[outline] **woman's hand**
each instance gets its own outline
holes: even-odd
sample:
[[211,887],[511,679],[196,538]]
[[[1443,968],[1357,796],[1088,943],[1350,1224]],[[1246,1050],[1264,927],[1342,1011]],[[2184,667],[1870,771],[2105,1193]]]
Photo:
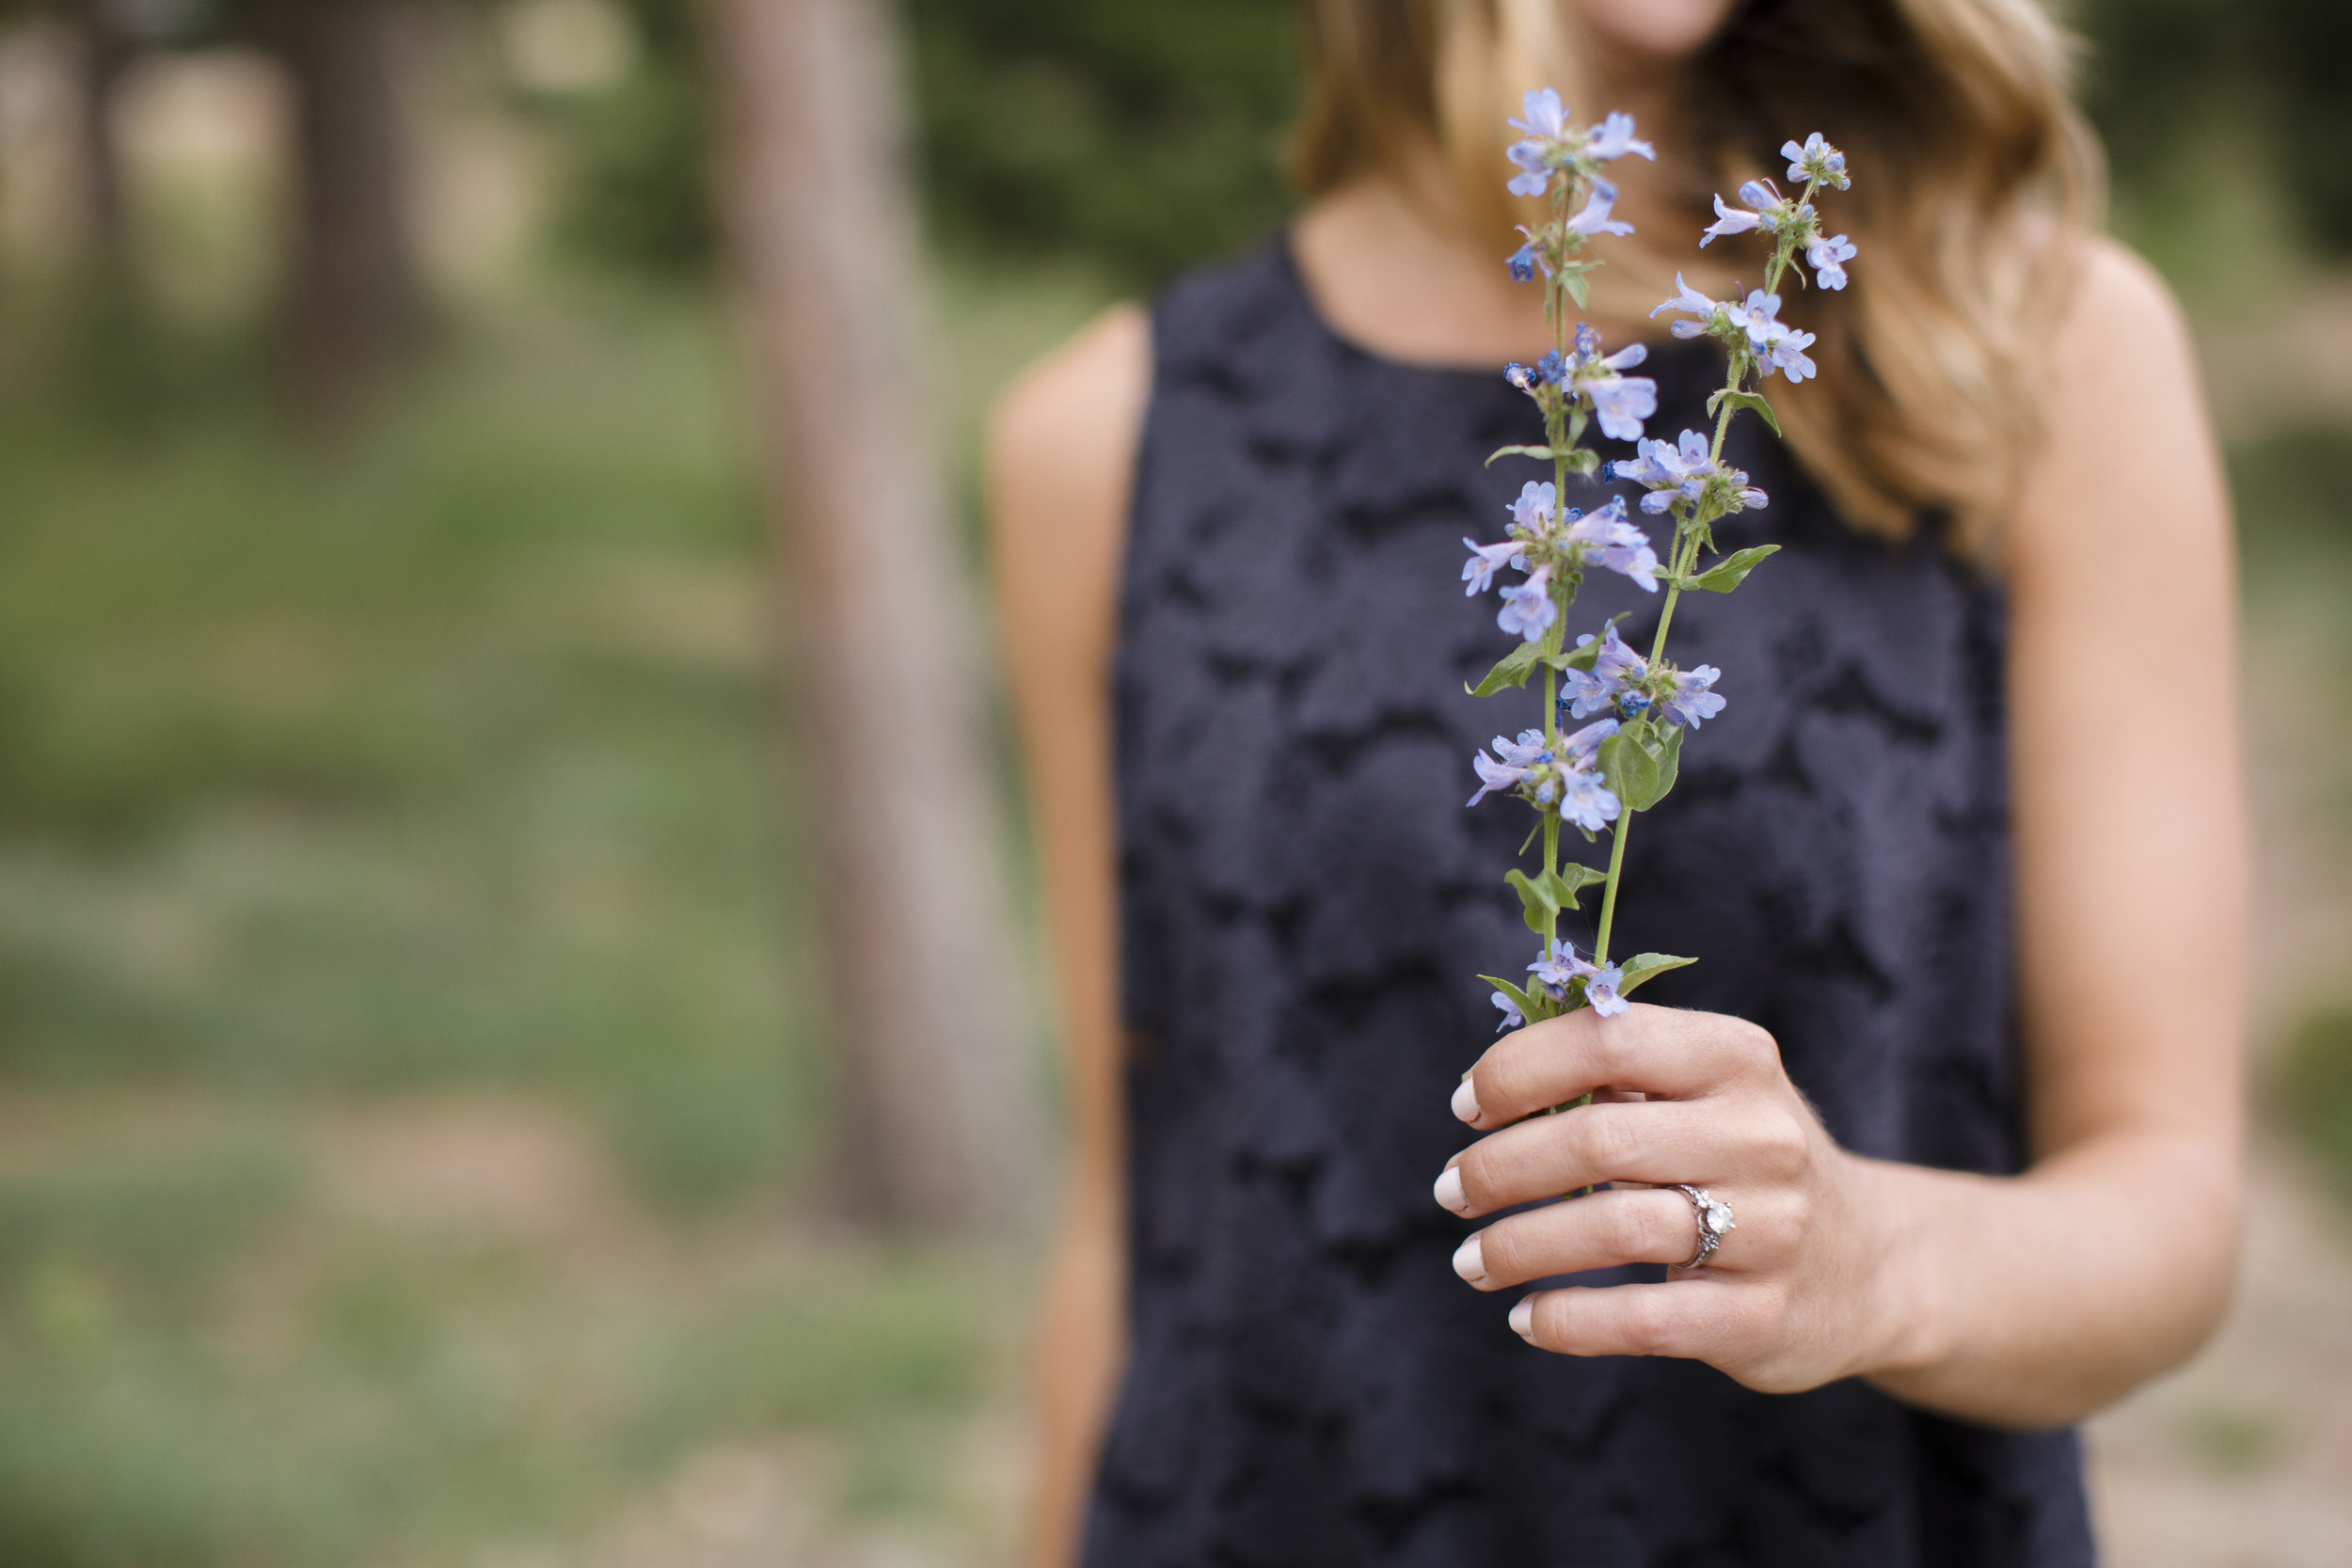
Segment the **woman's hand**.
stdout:
[[[1577,1355],[1651,1354],[1703,1359],[1752,1388],[1787,1393],[1899,1362],[1900,1313],[1887,1310],[1882,1201],[1872,1164],[1840,1149],[1786,1075],[1772,1036],[1736,1018],[1637,1005],[1611,1019],[1585,1009],[1517,1031],[1489,1049],[1454,1100],[1455,1114],[1488,1135],[1451,1161],[1435,1186],[1438,1202],[1467,1218],[1612,1181],[1655,1184],[1605,1191],[1503,1217],[1463,1243],[1455,1269],[1480,1291],[1501,1291],[1551,1275],[1635,1262],[1685,1264],[1699,1248],[1694,1205],[1671,1184],[1700,1186],[1732,1208],[1737,1222],[1705,1267],[1673,1275],[1666,1284],[1548,1290],[1527,1297],[1512,1313],[1512,1326],[1539,1348]],[[1549,1116],[1535,1114],[1593,1092],[1597,1102]]]

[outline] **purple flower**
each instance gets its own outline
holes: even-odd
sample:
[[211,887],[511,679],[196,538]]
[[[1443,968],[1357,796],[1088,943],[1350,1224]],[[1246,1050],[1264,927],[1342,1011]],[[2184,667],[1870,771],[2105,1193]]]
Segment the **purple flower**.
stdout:
[[1587,156],[1601,161],[1611,161],[1629,153],[1655,161],[1655,152],[1651,143],[1634,139],[1635,122],[1632,116],[1613,111],[1588,132],[1584,150]]
[[1776,319],[1781,303],[1780,296],[1756,290],[1751,292],[1743,305],[1735,308],[1734,318],[1744,329],[1754,349],[1759,353],[1769,350],[1772,344],[1788,335],[1792,329]]
[[1504,372],[1506,382],[1523,391],[1532,391],[1537,384],[1532,368],[1522,363],[1515,361],[1507,364]]
[[1702,249],[1715,238],[1730,236],[1756,230],[1760,221],[1759,214],[1751,212],[1738,212],[1728,208],[1719,193],[1712,198],[1718,220],[1703,231],[1700,245]]
[[1575,770],[1563,776],[1561,797],[1555,808],[1562,819],[1590,832],[1597,832],[1621,815],[1621,803],[1597,772]]
[[1535,567],[1524,581],[1502,592],[1503,605],[1496,619],[1500,628],[1531,641],[1539,640],[1557,616],[1557,610],[1549,592],[1551,566],[1547,562]]
[[1486,590],[1491,584],[1494,573],[1518,557],[1524,546],[1518,542],[1507,540],[1499,544],[1481,546],[1465,536],[1463,543],[1472,553],[1463,569],[1462,579],[1467,585],[1464,596],[1472,596]]
[[1605,719],[1586,725],[1562,739],[1561,753],[1573,768],[1589,771],[1596,768],[1599,744],[1618,732],[1620,725],[1615,719]]
[[1783,327],[1781,335],[1773,341],[1767,355],[1766,374],[1777,369],[1792,383],[1799,383],[1818,373],[1816,364],[1803,352],[1816,341],[1815,334]]
[[1646,592],[1656,592],[1659,562],[1647,534],[1627,518],[1623,498],[1613,498],[1607,505],[1575,520],[1565,532],[1566,541],[1583,547],[1585,558],[1632,579]]
[[1851,187],[1844,154],[1825,141],[1820,133],[1813,132],[1802,146],[1792,139],[1785,143],[1781,150],[1783,156],[1789,160],[1787,176],[1792,182],[1817,181],[1841,191]]
[[1648,350],[1637,342],[1606,358],[1598,354],[1599,339],[1589,325],[1579,325],[1573,361],[1565,368],[1567,378],[1597,414],[1603,433],[1615,440],[1638,440],[1643,433],[1642,421],[1657,412],[1657,386],[1652,378],[1625,376],[1620,372],[1644,363]]
[[1824,237],[1816,234],[1806,241],[1807,261],[1816,270],[1819,286],[1834,291],[1845,289],[1848,280],[1843,263],[1853,259],[1857,253],[1856,247],[1845,234]]
[[1642,510],[1653,514],[1666,513],[1677,499],[1698,499],[1707,480],[1720,471],[1709,456],[1708,438],[1699,431],[1684,430],[1674,447],[1661,440],[1644,439],[1638,444],[1636,460],[1619,460],[1612,466],[1615,477],[1645,484],[1652,492],[1642,500]]
[[1628,235],[1634,232],[1633,226],[1621,220],[1611,220],[1610,214],[1617,195],[1617,188],[1608,181],[1596,180],[1586,204],[1578,214],[1566,220],[1565,230],[1571,234],[1589,237],[1597,234]]
[[1701,665],[1692,670],[1674,673],[1675,689],[1664,696],[1660,705],[1673,722],[1692,729],[1698,728],[1705,720],[1715,718],[1727,705],[1724,697],[1711,690],[1712,684],[1721,677],[1721,670],[1710,665]]
[[1566,365],[1560,352],[1555,349],[1547,351],[1538,360],[1533,369],[1537,380],[1546,385],[1557,385],[1566,377]]
[[[1623,641],[1613,624],[1606,627],[1591,672],[1571,668],[1562,672],[1570,718],[1583,719],[1611,707],[1647,674],[1647,662]],[[1591,645],[1595,640],[1589,633],[1578,639],[1579,649]],[[1602,721],[1613,734],[1615,721]],[[1596,735],[1593,744],[1605,737]]]
[[1533,198],[1545,193],[1567,135],[1566,111],[1554,88],[1545,87],[1527,93],[1522,100],[1525,119],[1507,121],[1527,137],[1510,146],[1505,154],[1520,170],[1505,186],[1515,196]]
[[1511,278],[1518,283],[1532,280],[1541,260],[1534,244],[1531,240],[1506,260],[1506,266]]
[[1661,304],[1650,312],[1651,318],[1670,310],[1684,312],[1701,318],[1697,321],[1677,321],[1670,324],[1670,332],[1678,339],[1692,339],[1705,334],[1728,307],[1691,289],[1678,272],[1676,280],[1678,295]]
[[1516,1005],[1502,992],[1498,990],[1491,993],[1491,1001],[1504,1015],[1497,1029],[1498,1034],[1511,1028],[1523,1025],[1526,1022]]
[[1539,538],[1549,533],[1555,514],[1556,497],[1554,486],[1550,482],[1531,482],[1524,483],[1520,494],[1509,508],[1515,525]]
[[1467,804],[1474,807],[1490,792],[1515,789],[1533,775],[1549,756],[1544,750],[1542,731],[1522,730],[1516,743],[1498,736],[1490,742],[1497,758],[1489,758],[1484,749],[1473,755],[1473,767],[1483,785]]
[[1549,955],[1527,968],[1555,999],[1565,1000],[1572,983],[1582,980],[1585,999],[1598,1016],[1609,1017],[1626,1012],[1630,1005],[1616,992],[1624,975],[1619,966],[1597,966],[1580,958],[1571,943],[1554,938]]

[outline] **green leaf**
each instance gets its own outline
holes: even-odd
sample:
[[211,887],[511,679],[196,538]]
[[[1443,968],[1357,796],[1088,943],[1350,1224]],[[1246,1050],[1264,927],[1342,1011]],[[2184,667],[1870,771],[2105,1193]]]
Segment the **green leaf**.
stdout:
[[1508,455],[1518,455],[1549,462],[1554,456],[1552,449],[1547,446],[1514,445],[1498,448],[1486,461],[1486,466],[1490,467],[1498,458]]
[[1680,587],[1727,594],[1734,590],[1759,562],[1782,547],[1776,545],[1765,545],[1742,549],[1724,559],[1705,572],[1679,579]]
[[1707,405],[1708,413],[1711,416],[1716,413],[1721,403],[1728,396],[1735,408],[1752,409],[1761,417],[1777,436],[1783,434],[1776,416],[1764,397],[1758,392],[1752,390],[1730,391],[1726,389],[1718,391],[1710,397]]
[[1587,307],[1587,287],[1581,267],[1570,267],[1564,270],[1562,279],[1567,291],[1581,310]]
[[1483,974],[1478,977],[1491,985],[1508,998],[1518,1010],[1522,1018],[1532,1022],[1545,1017],[1544,1002],[1539,993],[1533,994],[1509,981],[1494,976]]
[[1516,869],[1506,874],[1506,880],[1519,895],[1523,908],[1523,919],[1529,929],[1539,935],[1546,934],[1552,921],[1562,910],[1579,910],[1579,894],[1582,888],[1606,881],[1605,874],[1573,862],[1560,870],[1530,876]]
[[1600,461],[1598,453],[1588,449],[1573,448],[1562,454],[1568,471],[1583,475],[1592,475],[1598,471]]
[[1482,697],[1490,696],[1507,687],[1516,688],[1524,686],[1532,674],[1542,653],[1542,643],[1530,641],[1522,643],[1495,665],[1475,688],[1466,688],[1472,695]]
[[1616,990],[1622,997],[1655,975],[1695,963],[1696,958],[1677,957],[1654,953],[1644,953],[1628,959],[1620,966],[1623,977]]
[[1627,723],[1598,747],[1598,757],[1606,784],[1629,811],[1649,810],[1671,790],[1676,780],[1683,731],[1679,726],[1660,727],[1645,718]]

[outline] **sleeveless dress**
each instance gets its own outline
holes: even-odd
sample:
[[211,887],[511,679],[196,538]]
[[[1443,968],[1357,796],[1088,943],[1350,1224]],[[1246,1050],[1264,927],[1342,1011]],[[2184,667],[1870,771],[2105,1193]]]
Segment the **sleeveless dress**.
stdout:
[[[1104,1449],[1086,1532],[1088,1568],[1551,1567],[2081,1568],[2094,1560],[2074,1433],[1998,1431],[1915,1410],[1857,1381],[1788,1397],[1756,1394],[1695,1361],[1557,1357],[1524,1345],[1504,1322],[1519,1291],[1475,1292],[1454,1275],[1449,1256],[1472,1227],[1436,1206],[1430,1183],[1470,1134],[1449,1114],[1449,1095],[1497,1029],[1482,973],[1517,974],[1535,945],[1502,879],[1534,818],[1507,800],[1467,810],[1474,748],[1537,721],[1538,695],[1464,692],[1515,641],[1495,626],[1496,595],[1463,596],[1461,538],[1501,539],[1506,502],[1538,465],[1486,454],[1541,436],[1532,405],[1495,373],[1410,366],[1367,355],[1325,326],[1282,245],[1177,283],[1154,309],[1155,372],[1130,521],[1114,689],[1130,1167],[1131,1357]],[[1719,524],[1720,546],[1784,545],[1736,595],[1688,594],[1674,626],[1677,661],[1720,665],[1727,709],[1688,740],[1678,787],[1630,836],[1616,950],[1699,954],[1699,964],[1652,982],[1641,1000],[1743,1016],[1775,1035],[1791,1075],[1844,1146],[1869,1155],[1983,1173],[2015,1172],[2022,1160],[2011,975],[2001,599],[1930,539],[1894,546],[1850,531],[1753,419],[1738,421],[1727,455],[1771,493],[1771,508]],[[1709,344],[1654,347],[1661,437],[1698,423],[1722,365]],[[1624,610],[1628,641],[1646,648],[1661,599],[1597,571],[1573,610],[1572,633]],[[1608,848],[1565,834],[1566,848],[1599,865]]]

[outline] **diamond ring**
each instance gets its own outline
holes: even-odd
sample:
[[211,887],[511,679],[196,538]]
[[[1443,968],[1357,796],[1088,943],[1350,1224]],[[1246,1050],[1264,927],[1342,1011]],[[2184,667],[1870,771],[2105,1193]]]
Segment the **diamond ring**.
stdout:
[[1698,1236],[1696,1253],[1681,1268],[1688,1270],[1705,1267],[1725,1236],[1737,1227],[1731,1207],[1713,1197],[1707,1190],[1687,1184],[1675,1184],[1674,1189],[1683,1195],[1692,1204]]

